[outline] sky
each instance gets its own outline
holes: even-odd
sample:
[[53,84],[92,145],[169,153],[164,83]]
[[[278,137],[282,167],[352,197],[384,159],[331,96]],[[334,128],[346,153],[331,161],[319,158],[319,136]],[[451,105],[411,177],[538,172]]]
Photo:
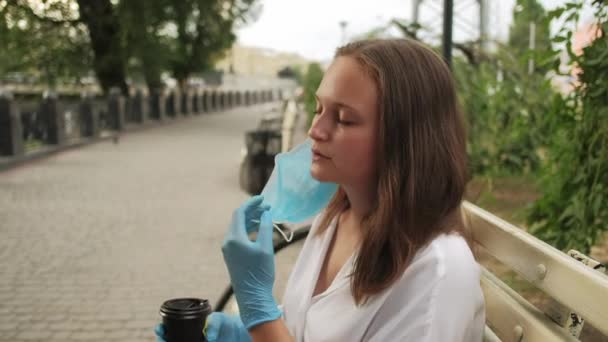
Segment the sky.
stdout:
[[[344,32],[346,39],[354,37],[371,29],[386,24],[391,18],[412,19],[413,8],[412,0],[375,0],[371,1],[351,0],[261,0],[262,12],[256,21],[237,30],[238,41],[241,45],[262,47],[285,52],[294,52],[306,58],[323,61],[331,59],[336,47],[342,44],[344,38],[340,23],[344,20],[347,24]],[[453,38],[456,42],[474,38],[469,25],[476,27],[478,18],[475,0],[456,0]],[[490,4],[490,36],[505,39],[507,35],[515,0],[487,0]],[[443,5],[443,0],[425,0],[420,9],[421,23],[431,23],[432,27],[442,28],[440,14],[434,8]],[[551,10],[566,0],[539,0],[546,8]]]

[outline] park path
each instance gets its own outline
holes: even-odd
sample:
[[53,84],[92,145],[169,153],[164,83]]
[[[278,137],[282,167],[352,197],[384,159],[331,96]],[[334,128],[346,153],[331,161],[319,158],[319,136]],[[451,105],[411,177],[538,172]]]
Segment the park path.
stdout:
[[[193,117],[123,135],[117,144],[107,141],[68,151],[0,174],[0,341],[154,341],[153,327],[159,321],[158,308],[165,299],[190,296],[208,298],[214,302],[229,280],[221,255],[220,246],[233,209],[248,197],[238,186],[238,170],[244,132],[255,127],[261,116],[278,104],[267,104]],[[284,282],[298,251],[291,251],[278,263],[280,283]]]

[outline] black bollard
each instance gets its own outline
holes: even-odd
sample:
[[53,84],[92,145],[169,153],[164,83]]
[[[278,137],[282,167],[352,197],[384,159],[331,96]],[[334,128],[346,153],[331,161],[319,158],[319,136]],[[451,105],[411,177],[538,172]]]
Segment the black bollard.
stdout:
[[23,155],[25,150],[24,146],[22,125],[21,124],[20,114],[16,107],[12,94],[8,93],[0,93],[0,155],[16,156]]
[[148,98],[141,89],[138,89],[135,94],[132,100],[133,101],[132,106],[132,115],[133,119],[136,123],[143,124],[148,120],[149,114]]
[[212,92],[209,90],[204,90],[203,95],[203,108],[205,113],[211,112],[212,106]]
[[110,119],[110,128],[114,130],[119,131],[123,130],[125,126],[125,99],[118,88],[111,88],[108,101],[108,115]]
[[44,93],[40,108],[40,112],[46,127],[48,143],[51,144],[61,145],[65,143],[66,139],[65,124],[65,119],[64,114],[59,105],[57,94],[52,92]]
[[191,92],[191,96],[190,100],[191,102],[192,114],[197,115],[198,113],[199,115],[201,111],[200,108],[200,94],[198,90],[192,90]]
[[234,93],[233,91],[229,91],[228,94],[228,108],[230,108],[234,107]]
[[180,94],[178,90],[177,89],[173,89],[167,97],[166,100],[166,112],[167,116],[173,118],[177,118],[181,112],[181,105]]
[[162,89],[157,88],[152,90],[149,98],[150,104],[149,109],[150,107],[150,118],[152,118],[162,122],[162,121],[166,119],[166,108],[165,104],[166,100],[165,95]]
[[249,91],[245,91],[244,96],[244,104],[245,106],[249,106],[250,104],[250,93]]
[[226,103],[226,93],[223,91],[219,91],[218,94],[219,94],[218,99],[219,97],[218,106],[218,110],[222,111],[225,109]]
[[215,90],[213,90],[210,95],[211,100],[210,105],[210,111],[212,111],[213,112],[218,110],[219,104],[218,106],[219,98],[219,93]]
[[192,111],[192,107],[191,94],[190,90],[186,90],[182,93],[181,100],[181,114],[185,116],[191,115]]
[[86,137],[98,137],[100,134],[99,113],[94,110],[92,98],[89,94],[83,94],[79,108],[80,121],[81,125],[81,136]]

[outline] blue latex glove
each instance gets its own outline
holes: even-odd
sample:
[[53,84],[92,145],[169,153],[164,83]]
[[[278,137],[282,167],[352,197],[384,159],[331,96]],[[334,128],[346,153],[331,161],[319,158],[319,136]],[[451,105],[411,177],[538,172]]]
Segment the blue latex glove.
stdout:
[[[251,338],[238,315],[228,315],[223,313],[215,312],[207,317],[205,332],[206,339],[210,342],[251,342]],[[155,333],[157,337],[157,342],[167,342],[163,339],[164,333],[164,327],[162,324],[158,324],[155,328]]]
[[156,341],[159,342],[166,342],[166,340],[164,340],[164,336],[165,332],[164,327],[162,323],[160,323],[156,325],[154,331],[157,337]]
[[[239,308],[240,316],[245,327],[249,329],[261,323],[275,320],[281,317],[281,312],[278,308],[272,293],[275,276],[273,237],[273,227],[268,208],[261,205],[263,200],[263,196],[253,196],[234,212],[231,224],[225,238],[222,248],[225,263],[228,269],[231,281]],[[257,241],[251,241],[246,233],[258,230]]]
[[256,205],[249,211],[245,213],[245,227],[248,235],[253,232],[258,232],[260,224],[260,218],[263,212],[269,211],[270,205],[265,204],[261,204],[263,197],[258,195],[253,197],[244,204],[246,205],[249,201],[254,201],[257,203],[258,199],[260,201],[260,205]]
[[222,313],[213,313],[208,317],[207,322],[206,337],[208,342],[213,342],[217,341],[222,342],[251,342],[251,338],[241,319],[238,315],[229,315]]

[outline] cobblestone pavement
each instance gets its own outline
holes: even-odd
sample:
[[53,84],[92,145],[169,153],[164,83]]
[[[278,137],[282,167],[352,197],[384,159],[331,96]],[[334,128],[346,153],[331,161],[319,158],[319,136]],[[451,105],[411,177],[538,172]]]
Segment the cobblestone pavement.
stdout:
[[[118,143],[103,142],[72,150],[0,174],[0,341],[154,341],[153,327],[159,320],[158,310],[161,303],[169,298],[190,296],[208,298],[214,303],[229,280],[221,255],[220,246],[232,212],[248,196],[238,188],[238,168],[244,131],[255,127],[260,116],[269,109],[269,104],[257,107],[192,117],[161,126],[125,134]],[[278,261],[278,293],[298,252],[291,250]]]

